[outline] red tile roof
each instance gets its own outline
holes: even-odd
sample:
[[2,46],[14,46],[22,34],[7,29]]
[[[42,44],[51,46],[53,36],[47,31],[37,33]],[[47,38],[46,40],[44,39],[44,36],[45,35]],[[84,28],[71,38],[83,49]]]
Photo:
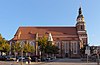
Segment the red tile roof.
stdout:
[[[47,33],[51,33],[53,37],[57,38],[61,37],[59,38],[66,40],[64,39],[69,39],[69,41],[72,37],[74,37],[78,38],[76,27],[19,27],[19,28],[16,33],[13,39],[13,40],[17,40],[20,39],[18,40],[24,39],[22,40],[27,39],[35,39],[36,32],[37,33],[39,34],[39,38],[40,37]],[[70,36],[71,38],[69,38]]]

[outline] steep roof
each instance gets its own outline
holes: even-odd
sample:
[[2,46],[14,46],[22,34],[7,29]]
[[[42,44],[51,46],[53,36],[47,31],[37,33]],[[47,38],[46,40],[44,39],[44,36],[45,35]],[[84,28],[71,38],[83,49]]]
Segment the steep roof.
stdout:
[[53,37],[57,37],[55,38],[60,37],[62,37],[60,38],[65,39],[66,36],[66,38],[70,37],[68,38],[73,37],[79,38],[78,37],[76,27],[60,27],[62,26],[58,27],[52,27],[48,26],[50,27],[19,27],[13,39],[13,40],[22,39],[34,39],[37,32],[39,34],[39,38],[40,37],[47,33],[51,33]]

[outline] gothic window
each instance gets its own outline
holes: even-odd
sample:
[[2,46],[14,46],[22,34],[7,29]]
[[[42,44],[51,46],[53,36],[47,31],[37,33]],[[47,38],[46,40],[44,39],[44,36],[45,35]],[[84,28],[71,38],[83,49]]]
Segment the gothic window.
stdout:
[[72,42],[70,47],[71,49],[71,53],[73,49],[73,43]]
[[77,42],[73,43],[73,54],[77,54],[77,43],[75,43]]
[[35,43],[32,41],[30,41],[30,45],[34,46],[35,48]]
[[69,52],[69,43],[66,43],[66,48],[68,54]]
[[61,46],[60,41],[56,41],[56,45],[59,49],[59,53],[60,52]]
[[57,41],[56,44],[56,46],[58,46],[59,50],[61,46],[59,41]]
[[65,54],[66,52],[66,41],[62,41],[62,48],[64,51]]

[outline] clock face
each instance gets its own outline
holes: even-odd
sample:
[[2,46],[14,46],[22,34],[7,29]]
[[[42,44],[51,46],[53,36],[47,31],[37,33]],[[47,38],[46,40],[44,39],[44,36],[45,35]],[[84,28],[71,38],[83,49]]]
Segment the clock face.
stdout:
[[83,20],[80,18],[79,17],[78,22],[81,22]]
[[76,20],[79,22],[84,22],[84,18],[80,18]]

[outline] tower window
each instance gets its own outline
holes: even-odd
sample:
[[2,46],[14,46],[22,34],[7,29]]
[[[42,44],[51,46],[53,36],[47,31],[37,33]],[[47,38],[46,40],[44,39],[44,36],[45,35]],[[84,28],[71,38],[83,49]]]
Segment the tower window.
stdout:
[[81,24],[81,29],[82,31],[83,27]]

